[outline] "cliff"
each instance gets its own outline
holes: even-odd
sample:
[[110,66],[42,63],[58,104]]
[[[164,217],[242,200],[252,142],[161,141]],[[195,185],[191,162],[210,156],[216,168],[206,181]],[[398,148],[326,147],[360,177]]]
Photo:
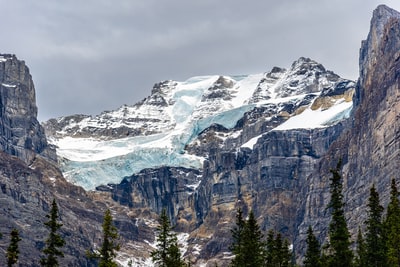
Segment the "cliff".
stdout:
[[56,160],[55,149],[48,146],[43,128],[37,120],[37,111],[34,85],[28,68],[23,61],[18,60],[14,55],[4,54],[0,54],[0,150],[12,155],[14,155],[26,162],[31,161],[36,154],[40,154],[52,160]]
[[[330,215],[326,207],[329,201],[329,172],[341,158],[347,220],[353,237],[359,225],[363,225],[366,214],[366,204],[371,185],[375,184],[383,202],[387,205],[390,178],[400,179],[397,170],[400,162],[400,14],[385,6],[379,6],[374,12],[369,33],[360,50],[360,77],[357,83],[341,78],[313,60],[300,57],[288,70],[276,67],[265,73],[240,77],[217,76],[195,77],[184,82],[166,81],[155,85],[150,96],[133,106],[123,106],[116,111],[106,112],[94,117],[79,115],[50,120],[45,124],[46,132],[57,147],[58,167],[55,162],[54,150],[48,144],[42,128],[37,122],[34,87],[29,71],[23,62],[10,55],[0,56],[0,113],[0,203],[0,232],[5,234],[15,227],[21,231],[21,266],[37,266],[47,233],[43,224],[53,197],[58,200],[63,225],[62,234],[67,243],[62,264],[68,266],[90,266],[94,264],[84,257],[85,250],[99,244],[101,237],[101,221],[104,210],[110,207],[121,236],[122,251],[118,255],[119,262],[126,265],[129,259],[142,266],[147,264],[154,237],[156,215],[165,206],[179,236],[183,253],[197,266],[214,266],[215,262],[226,267],[232,256],[228,250],[236,209],[241,207],[245,214],[253,210],[263,231],[274,229],[281,232],[293,245],[299,261],[304,253],[306,230],[310,224],[322,243],[326,240]],[[70,182],[87,184],[88,180],[97,191],[86,191]],[[0,242],[0,251],[7,249],[4,237]],[[66,175],[74,171],[74,176],[63,177],[62,170]],[[116,178],[107,184],[110,175]]]
[[305,237],[308,225],[314,227],[322,242],[326,237],[326,225],[329,219],[328,214],[323,208],[327,206],[328,201],[329,169],[333,168],[341,157],[343,161],[342,173],[344,181],[344,191],[346,206],[346,216],[350,230],[354,239],[357,233],[358,226],[364,227],[363,223],[366,219],[367,202],[370,188],[374,183],[380,195],[382,203],[385,208],[389,200],[390,181],[395,178],[399,182],[399,175],[397,170],[400,165],[400,49],[400,14],[382,4],[374,11],[369,34],[366,40],[362,42],[362,46],[360,50],[360,77],[356,89],[354,101],[356,105],[353,115],[351,125],[330,148],[328,152],[319,163],[312,175],[307,178],[302,193],[308,197],[297,199],[303,203],[304,215],[299,226],[298,239],[298,246],[302,247],[301,242]]

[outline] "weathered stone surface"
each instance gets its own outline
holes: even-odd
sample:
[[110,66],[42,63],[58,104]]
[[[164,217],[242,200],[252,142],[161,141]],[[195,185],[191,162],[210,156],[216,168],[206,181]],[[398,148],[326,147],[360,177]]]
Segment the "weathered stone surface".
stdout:
[[14,55],[4,54],[0,54],[0,150],[12,155],[14,155],[27,162],[31,161],[36,154],[41,154],[52,160],[56,160],[55,150],[48,146],[43,129],[37,120],[37,111],[34,85],[28,68],[23,61],[18,60]]
[[357,105],[354,114],[351,127],[334,143],[318,165],[314,173],[307,178],[303,192],[306,198],[299,198],[303,203],[304,214],[299,225],[296,244],[298,251],[304,251],[304,241],[308,225],[312,225],[322,242],[326,237],[326,226],[329,220],[329,213],[323,209],[329,203],[329,169],[334,167],[341,157],[343,161],[342,173],[344,181],[344,191],[346,206],[346,214],[349,227],[354,239],[359,226],[363,227],[367,215],[366,206],[370,188],[374,183],[381,197],[382,204],[386,206],[389,199],[390,181],[393,177],[399,185],[400,177],[398,171],[400,164],[400,63],[399,59],[400,43],[400,14],[385,6],[379,6],[374,12],[368,37],[362,44],[360,52],[360,76],[354,101]]
[[[19,266],[40,266],[39,261],[43,255],[41,251],[45,244],[44,242],[49,233],[43,223],[47,220],[46,216],[50,210],[52,198],[55,198],[59,207],[60,219],[63,225],[60,230],[60,234],[66,240],[66,246],[61,249],[65,254],[65,258],[60,258],[60,266],[97,266],[85,257],[85,251],[101,244],[102,236],[102,230],[101,226],[105,209],[110,208],[113,214],[115,224],[118,228],[123,251],[134,245],[144,249],[139,255],[149,256],[149,245],[143,242],[144,238],[152,242],[154,234],[145,221],[137,218],[142,216],[140,210],[131,210],[120,206],[111,199],[109,193],[87,193],[82,188],[72,185],[65,180],[59,170],[54,164],[39,156],[34,158],[30,166],[13,156],[0,152],[0,232],[4,234],[0,242],[0,251],[5,251],[8,245],[9,232],[16,227],[20,232],[21,237]],[[0,266],[6,266],[5,257],[0,257]],[[145,218],[152,218],[150,213]]]
[[[385,205],[388,201],[389,182],[392,177],[399,181],[398,169],[400,162],[400,14],[382,5],[375,10],[369,34],[360,51],[360,77],[354,95],[354,111],[349,119],[325,128],[278,131],[270,130],[290,117],[302,112],[304,106],[314,103],[313,109],[325,109],[340,97],[348,101],[353,97],[354,85],[351,81],[342,82],[336,74],[326,71],[321,65],[302,57],[292,68],[294,74],[303,75],[308,72],[312,78],[306,83],[308,96],[301,101],[278,106],[274,104],[259,106],[246,113],[231,131],[219,125],[213,125],[200,133],[197,139],[186,147],[186,151],[206,157],[202,171],[175,167],[163,167],[145,170],[126,178],[119,184],[98,187],[99,192],[87,192],[66,182],[57,168],[35,153],[43,153],[46,144],[30,146],[30,141],[20,143],[20,138],[28,140],[21,117],[14,116],[19,102],[9,104],[10,89],[15,88],[10,80],[2,80],[1,93],[1,119],[6,118],[8,124],[1,124],[0,139],[16,147],[8,153],[30,161],[31,165],[4,153],[0,153],[0,231],[5,234],[15,227],[22,230],[25,261],[21,263],[27,267],[37,264],[46,231],[43,222],[53,196],[59,201],[64,236],[67,241],[66,256],[61,263],[72,266],[91,266],[83,256],[84,250],[99,242],[101,235],[101,222],[104,209],[110,206],[120,232],[125,255],[136,257],[148,257],[151,248],[147,243],[154,241],[155,214],[165,207],[177,230],[190,233],[187,254],[197,264],[227,266],[229,262],[229,247],[236,209],[241,206],[245,214],[254,210],[262,230],[274,229],[281,232],[293,244],[300,261],[305,249],[306,230],[310,224],[321,241],[326,240],[330,215],[326,207],[329,201],[329,169],[334,167],[341,157],[343,164],[344,191],[349,229],[353,235],[365,219],[369,188],[374,183]],[[152,97],[143,100],[158,111],[167,104],[163,96],[171,85],[171,80],[154,86]],[[231,80],[221,77],[209,90],[209,99],[229,97],[232,87]],[[260,89],[253,99],[269,99],[261,87],[270,85],[286,71],[275,67],[259,85]],[[76,115],[54,123],[53,128],[57,131],[71,124],[69,120],[81,121],[89,118]],[[282,96],[290,95],[302,86],[300,80],[282,85]],[[23,81],[26,73],[22,67],[13,67],[20,71],[3,72],[5,77],[17,77]],[[89,127],[85,130],[71,129],[74,134],[88,135],[97,130]],[[325,80],[330,86],[319,95],[315,93],[322,84],[317,81]],[[260,136],[252,148],[241,146],[255,136]],[[114,136],[132,135],[122,130]],[[13,62],[8,60],[0,62],[0,67]],[[0,247],[3,251],[7,245],[2,239]],[[27,156],[24,151],[33,148],[33,152]],[[106,123],[108,115],[104,115],[101,122]],[[0,258],[0,264],[4,264],[4,259]],[[35,112],[34,105],[29,107]]]

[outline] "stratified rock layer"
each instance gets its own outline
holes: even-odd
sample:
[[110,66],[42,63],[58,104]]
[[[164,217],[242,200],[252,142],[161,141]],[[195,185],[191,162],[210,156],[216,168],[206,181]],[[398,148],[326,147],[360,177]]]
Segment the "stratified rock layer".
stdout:
[[[111,208],[121,236],[122,251],[119,257],[123,259],[148,257],[154,237],[155,219],[154,212],[159,213],[165,206],[178,232],[183,232],[188,245],[183,251],[197,266],[201,264],[228,266],[231,256],[229,248],[236,209],[241,207],[245,214],[253,210],[263,231],[274,229],[281,232],[293,245],[300,264],[305,251],[306,230],[311,225],[321,242],[326,242],[330,213],[326,208],[329,201],[329,172],[341,158],[348,226],[353,236],[365,220],[369,189],[374,183],[380,194],[383,204],[387,205],[390,179],[395,178],[399,183],[400,144],[400,14],[385,6],[380,6],[374,11],[370,32],[360,51],[360,77],[355,90],[354,105],[350,118],[333,120],[327,126],[314,129],[273,129],[308,109],[315,110],[327,110],[338,101],[351,101],[354,91],[354,83],[342,79],[312,60],[301,58],[293,64],[289,71],[277,67],[263,76],[246,104],[252,105],[232,128],[216,123],[203,128],[185,145],[184,152],[205,158],[202,170],[188,168],[164,166],[146,169],[124,178],[121,183],[99,186],[97,192],[88,192],[67,182],[55,165],[40,155],[53,159],[42,130],[37,124],[33,85],[28,71],[24,64],[11,55],[0,56],[1,100],[0,156],[0,231],[5,235],[14,227],[21,231],[21,266],[37,266],[47,232],[43,223],[53,197],[58,200],[63,227],[62,236],[66,239],[65,258],[60,261],[65,266],[91,266],[91,262],[84,257],[85,250],[101,243],[101,219],[105,208]],[[166,81],[155,85],[151,96],[132,107],[125,106],[114,112],[106,112],[94,118],[83,116],[72,116],[49,121],[45,128],[54,138],[94,136],[109,139],[158,133],[172,129],[181,117],[172,117],[167,108],[179,99],[172,93],[179,84],[172,81]],[[235,80],[224,76],[216,76],[201,98],[192,120],[204,120],[206,112],[226,111],[223,101],[231,101],[236,93]],[[278,103],[270,102],[259,105],[253,104],[276,97],[293,96],[300,92],[304,93],[302,97]],[[1,240],[0,247],[3,251],[7,244]],[[0,264],[5,265],[4,259],[0,257]]]
[[307,197],[300,199],[304,212],[296,239],[297,246],[300,251],[304,251],[304,241],[308,226],[312,225],[322,241],[326,239],[326,226],[329,221],[329,214],[323,208],[327,206],[329,199],[329,169],[334,168],[339,159],[343,160],[342,174],[348,224],[354,240],[359,226],[363,227],[367,214],[366,206],[370,188],[374,183],[380,195],[382,203],[385,207],[389,200],[390,180],[395,179],[399,187],[400,178],[398,170],[400,163],[400,41],[400,13],[382,5],[374,11],[369,34],[367,40],[363,41],[360,53],[360,77],[357,87],[354,101],[357,105],[352,118],[352,125],[331,147],[329,151],[320,162],[312,175],[305,181],[303,194]]
[[55,150],[49,148],[44,131],[42,127],[37,120],[37,111],[34,85],[28,68],[23,61],[18,60],[14,55],[0,54],[0,150],[12,155],[14,155],[27,162],[31,161],[36,154],[41,154],[52,160],[56,159]]

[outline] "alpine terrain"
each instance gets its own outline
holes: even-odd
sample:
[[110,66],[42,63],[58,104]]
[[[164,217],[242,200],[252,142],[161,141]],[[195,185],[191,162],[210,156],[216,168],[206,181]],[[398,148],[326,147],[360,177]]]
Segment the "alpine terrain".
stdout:
[[[121,248],[116,259],[121,266],[152,266],[150,253],[154,248],[158,215],[165,209],[174,227],[184,258],[195,266],[228,266],[233,257],[229,248],[232,242],[231,230],[235,224],[236,211],[240,207],[246,217],[252,209],[262,231],[274,230],[287,237],[300,265],[306,250],[305,241],[308,227],[312,226],[319,242],[326,243],[330,215],[328,211],[330,170],[341,160],[346,217],[351,235],[355,238],[359,225],[365,223],[369,189],[374,183],[385,207],[389,201],[390,180],[394,178],[399,183],[400,148],[400,13],[381,4],[373,13],[369,34],[360,49],[360,76],[358,81],[345,80],[312,59],[301,57],[286,68],[277,67],[262,73],[238,76],[216,75],[193,77],[183,81],[163,81],[155,84],[148,97],[133,105],[124,105],[113,111],[105,111],[98,116],[72,115],[48,120],[40,125],[36,118],[37,111],[33,82],[25,63],[12,55],[2,54],[0,61],[0,233],[8,233],[15,227],[22,233],[20,266],[38,266],[47,232],[43,224],[54,197],[59,205],[62,234],[66,241],[62,266],[95,266],[95,262],[85,257],[85,251],[100,244],[102,216],[106,208],[111,210],[120,235]],[[6,250],[7,244],[4,237],[0,242],[0,251]],[[4,265],[6,260],[0,257],[0,265]]]

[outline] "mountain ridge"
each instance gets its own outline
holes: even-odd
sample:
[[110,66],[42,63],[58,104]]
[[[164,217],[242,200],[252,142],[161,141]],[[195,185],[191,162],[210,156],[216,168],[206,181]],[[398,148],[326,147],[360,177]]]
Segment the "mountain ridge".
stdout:
[[[252,106],[243,110],[235,97],[240,92],[236,85],[247,77],[208,76],[183,82],[168,81],[159,83],[153,88],[152,95],[140,102],[142,115],[149,111],[148,121],[144,121],[145,116],[126,120],[124,127],[104,129],[108,119],[116,125],[122,121],[112,120],[111,111],[98,116],[98,125],[83,115],[56,120],[46,130],[55,145],[67,134],[75,135],[75,139],[85,139],[86,144],[81,142],[63,152],[74,156],[81,155],[81,161],[59,157],[58,165],[39,150],[32,151],[30,146],[19,146],[20,154],[7,150],[0,152],[0,171],[1,233],[7,233],[13,228],[20,229],[22,238],[21,264],[37,266],[46,233],[42,224],[53,197],[58,200],[63,226],[62,235],[66,238],[65,257],[60,261],[65,265],[94,266],[93,262],[85,258],[84,251],[99,244],[101,237],[101,221],[104,210],[110,208],[119,231],[122,250],[116,258],[120,265],[128,266],[129,259],[140,266],[151,266],[148,253],[153,247],[157,215],[164,207],[174,224],[186,259],[191,260],[194,266],[228,266],[232,255],[229,248],[236,209],[241,208],[245,215],[252,209],[262,230],[275,229],[292,243],[300,264],[304,254],[306,231],[310,224],[321,243],[327,240],[327,227],[330,216],[326,208],[329,198],[329,171],[341,159],[346,216],[351,234],[355,235],[359,225],[365,221],[366,204],[370,187],[374,182],[385,206],[388,200],[389,182],[392,177],[399,181],[397,170],[400,163],[400,44],[400,14],[385,6],[379,6],[374,12],[369,33],[360,50],[360,77],[357,83],[343,80],[312,61],[302,58],[288,70],[276,68],[251,80],[253,92],[241,91],[250,99],[245,105]],[[96,158],[109,169],[125,169],[127,175],[108,173],[119,178],[109,184],[108,179],[102,180],[96,190],[88,191],[67,181],[61,171],[66,171],[65,165],[78,169],[99,167],[89,157]],[[34,97],[26,97],[27,92],[33,92],[32,87],[11,97],[12,83],[4,82],[1,88],[1,106],[14,105],[22,98],[22,110],[28,110],[34,103]],[[200,167],[190,167],[158,165],[149,166],[147,162],[170,162],[178,158],[186,164],[189,159],[200,160]],[[142,153],[134,157],[125,151],[128,139],[142,147]],[[10,135],[0,131],[0,138],[9,144],[23,140],[26,136]],[[17,133],[25,132],[45,138],[40,128],[30,128],[23,123]],[[131,169],[145,156],[145,152],[158,152],[156,157],[148,156],[138,170]],[[23,64],[15,59],[10,73],[19,73]],[[1,114],[0,119],[6,119],[13,125],[21,118]],[[126,106],[112,112],[116,114],[128,114],[133,107]],[[308,123],[298,124],[297,118],[310,119],[318,127],[311,127]],[[144,124],[160,122],[165,126],[141,129]],[[291,71],[292,76],[302,79],[281,79]],[[85,120],[86,129],[81,131],[78,122]],[[5,251],[6,243],[0,239],[0,249]],[[183,104],[199,103],[198,109]],[[194,117],[186,117],[187,107]],[[342,107],[339,112],[332,112],[335,107]],[[103,156],[111,153],[113,161]],[[181,113],[171,114],[172,107]],[[159,143],[156,150],[149,145]],[[125,126],[130,123],[137,126],[130,128]],[[68,128],[71,118],[76,121]],[[191,131],[183,132],[189,124]],[[271,88],[285,88],[278,92]],[[5,264],[4,259],[0,257],[0,264]],[[86,138],[93,135],[97,140]]]
[[[275,68],[270,72],[244,76],[201,76],[191,78],[184,82],[166,81],[155,84],[151,95],[133,106],[124,106],[114,111],[104,112],[95,117],[75,116],[50,120],[43,124],[50,141],[57,149],[59,155],[63,160],[64,172],[69,179],[88,189],[94,189],[92,180],[96,177],[99,181],[98,185],[110,182],[115,183],[134,172],[163,165],[188,167],[200,169],[205,155],[190,154],[195,151],[185,149],[199,144],[196,140],[198,135],[212,125],[217,124],[228,129],[233,129],[244,115],[255,108],[268,107],[271,118],[278,116],[283,121],[298,116],[303,112],[304,117],[296,120],[307,120],[305,115],[314,116],[314,124],[308,127],[326,127],[322,124],[329,124],[328,110],[334,110],[333,105],[338,111],[333,111],[332,116],[339,116],[332,120],[340,121],[345,114],[338,114],[342,111],[351,109],[351,98],[355,83],[340,77],[313,60],[303,57],[295,61],[289,69]],[[136,161],[136,168],[128,167],[120,172],[110,171],[113,165],[134,165]],[[289,125],[282,125],[281,130],[298,127],[302,128],[308,125],[288,121]],[[225,138],[233,138],[237,133],[226,133]],[[92,166],[98,166],[101,171],[95,173]],[[93,175],[83,173],[87,167]],[[120,175],[112,180],[105,179],[111,176]],[[97,164],[98,160],[102,160],[102,167]],[[110,162],[104,169],[104,161]],[[321,120],[315,120],[319,113]],[[86,176],[85,180],[79,180],[82,176]],[[74,170],[79,168],[79,174]],[[116,134],[108,135],[111,131]],[[79,148],[85,146],[85,150]]]

